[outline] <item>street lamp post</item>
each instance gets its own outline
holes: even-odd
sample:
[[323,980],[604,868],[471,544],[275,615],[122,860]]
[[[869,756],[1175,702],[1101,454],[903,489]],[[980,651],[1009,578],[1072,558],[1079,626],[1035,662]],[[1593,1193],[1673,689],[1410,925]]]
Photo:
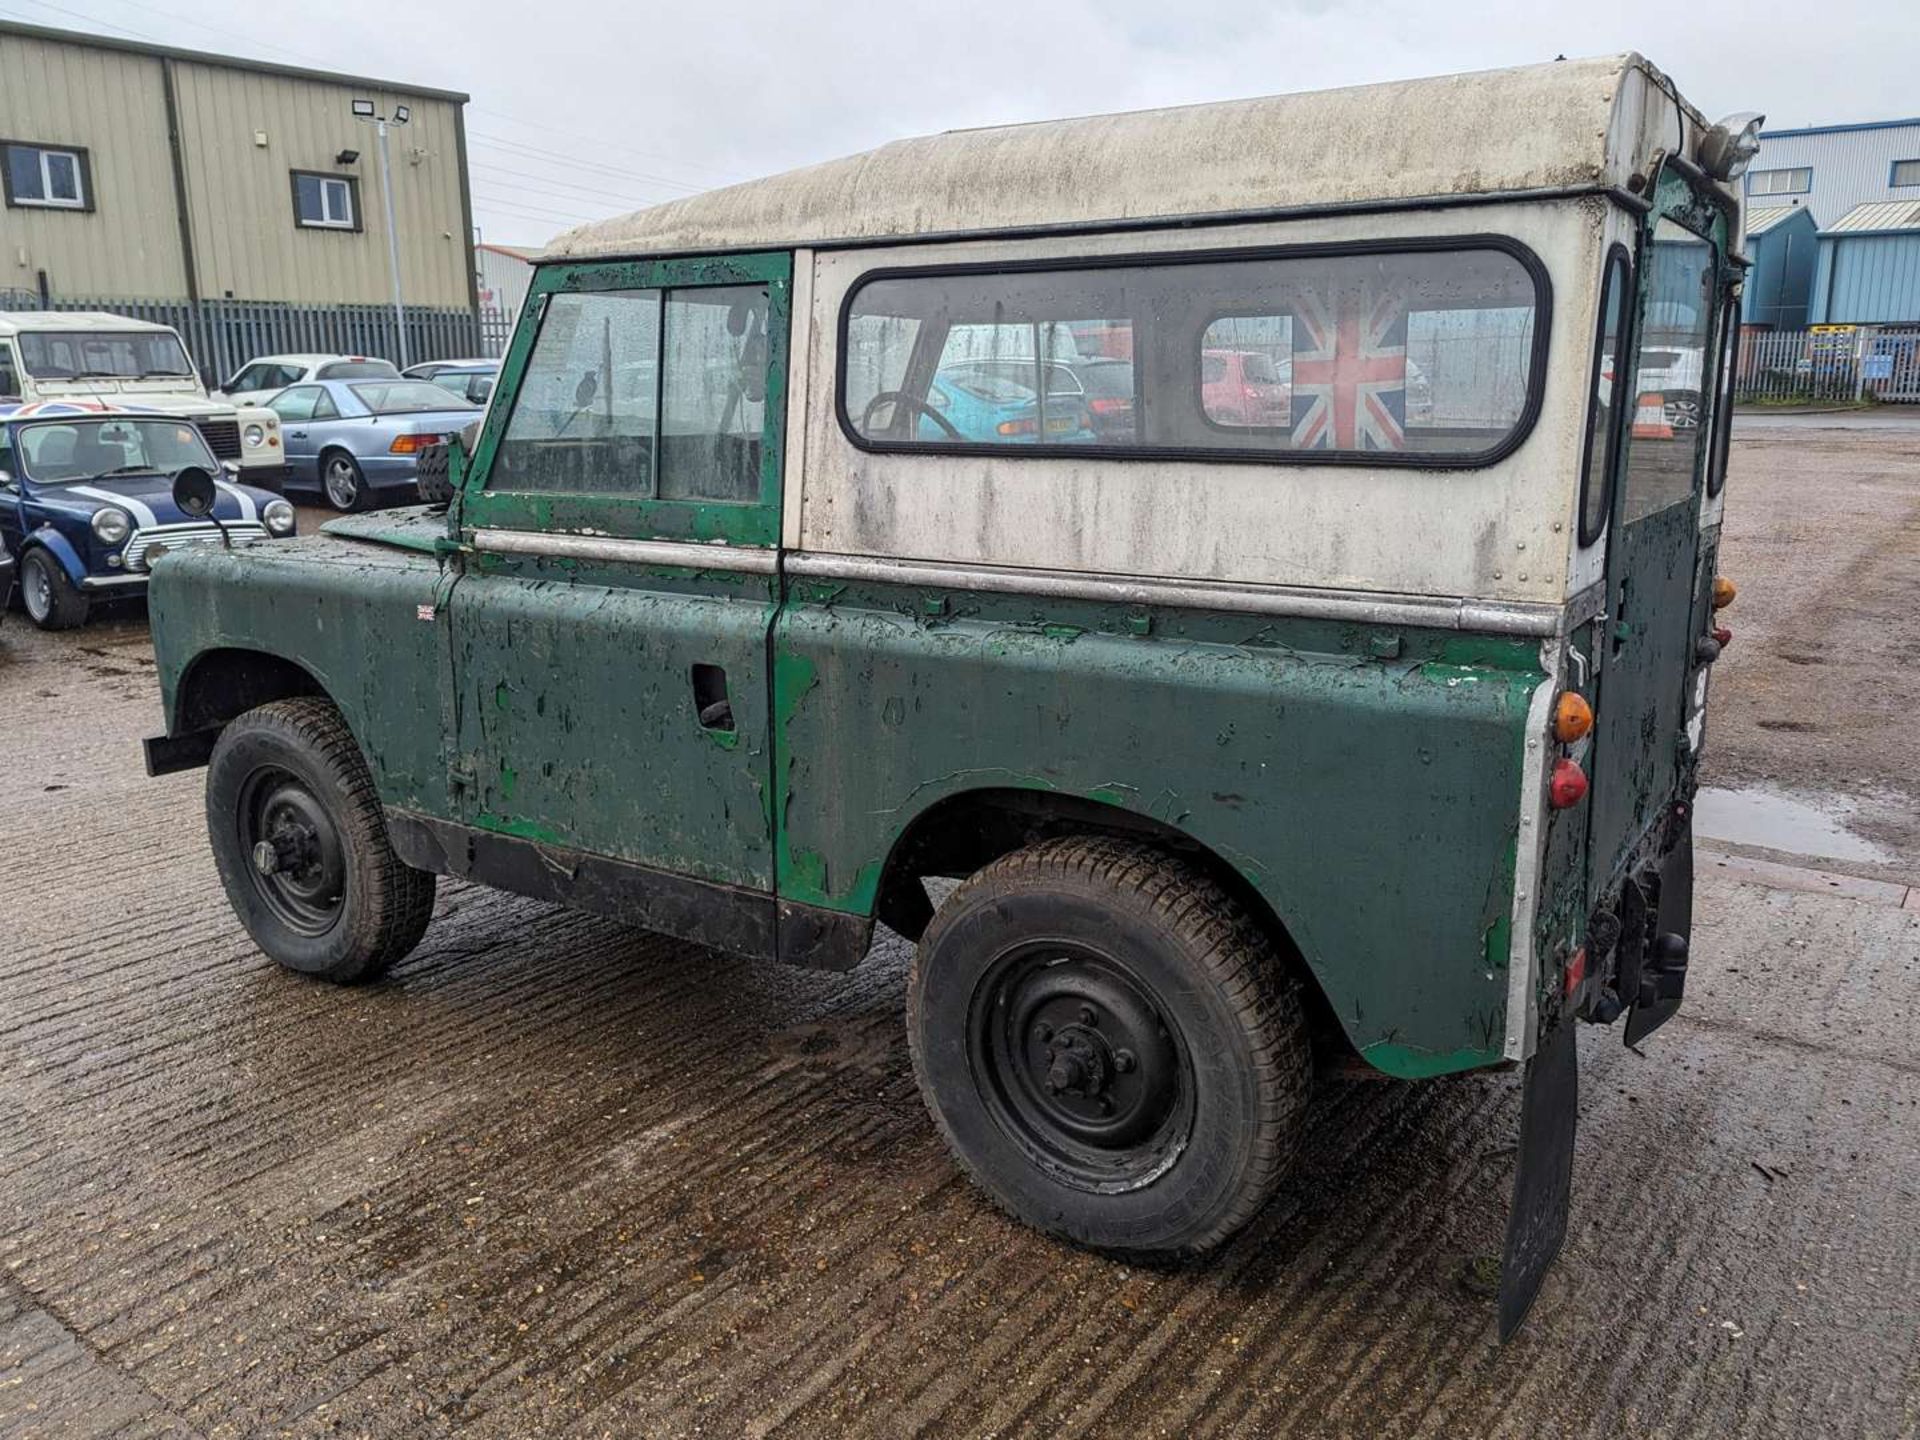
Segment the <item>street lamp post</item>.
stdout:
[[404,125],[410,120],[410,107],[397,104],[391,117],[377,114],[373,101],[356,99],[351,103],[354,118],[375,123],[390,270],[393,308],[399,354],[399,368],[406,369],[409,361],[402,295],[398,241],[393,198],[388,140],[389,124]]

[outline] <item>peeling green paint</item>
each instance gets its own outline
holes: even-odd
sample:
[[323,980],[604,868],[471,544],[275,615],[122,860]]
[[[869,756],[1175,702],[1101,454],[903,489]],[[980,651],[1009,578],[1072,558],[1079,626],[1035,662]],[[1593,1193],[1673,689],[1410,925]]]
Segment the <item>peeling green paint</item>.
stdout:
[[973,790],[1055,791],[1155,819],[1205,845],[1250,880],[1283,920],[1359,1050],[1391,1073],[1435,1074],[1497,1061],[1502,1039],[1526,705],[1541,678],[1537,644],[1394,627],[1396,656],[1379,655],[1370,627],[1292,619],[1263,622],[1249,647],[1246,616],[1154,609],[1148,635],[1136,634],[1134,609],[954,591],[938,623],[927,621],[925,588],[851,584],[835,589],[832,606],[791,604],[780,615],[773,648],[780,826],[776,847],[782,896],[867,914],[892,843],[929,806]]

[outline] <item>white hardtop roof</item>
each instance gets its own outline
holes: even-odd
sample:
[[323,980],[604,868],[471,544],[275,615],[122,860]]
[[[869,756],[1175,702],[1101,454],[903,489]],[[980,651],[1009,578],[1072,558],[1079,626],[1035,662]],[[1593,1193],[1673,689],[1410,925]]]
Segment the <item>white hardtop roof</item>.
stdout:
[[122,332],[171,332],[173,327],[108,312],[0,311],[0,334],[10,335],[25,332],[117,331]]
[[1090,229],[1335,207],[1624,186],[1658,149],[1691,148],[1704,119],[1684,105],[1677,121],[1671,83],[1637,53],[1395,83],[960,131],[892,142],[872,151],[690,197],[570,230],[553,241],[540,260],[716,252],[1056,228]]

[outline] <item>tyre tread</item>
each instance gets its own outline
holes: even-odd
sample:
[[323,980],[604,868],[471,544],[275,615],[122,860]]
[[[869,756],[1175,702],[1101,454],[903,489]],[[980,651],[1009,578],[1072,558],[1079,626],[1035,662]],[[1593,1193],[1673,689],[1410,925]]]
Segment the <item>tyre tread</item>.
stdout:
[[[1135,901],[1170,932],[1237,1013],[1250,1041],[1259,1101],[1249,1165],[1240,1178],[1234,1198],[1207,1229],[1168,1251],[1125,1251],[1127,1258],[1186,1259],[1214,1248],[1250,1221],[1272,1196],[1297,1152],[1313,1085],[1309,1024],[1296,981],[1287,973],[1270,937],[1245,906],[1203,871],[1170,852],[1148,843],[1108,836],[1068,836],[1049,839],[1008,854],[977,871],[952,893],[922,939],[909,980],[909,1014],[917,1010],[924,979],[924,964],[942,928],[942,917],[952,917],[979,895],[1068,879]],[[1027,1224],[1033,1217],[1015,1213],[963,1153],[929,1086],[917,1025],[908,1024],[916,1080],[946,1144],[975,1183],[999,1208]]]

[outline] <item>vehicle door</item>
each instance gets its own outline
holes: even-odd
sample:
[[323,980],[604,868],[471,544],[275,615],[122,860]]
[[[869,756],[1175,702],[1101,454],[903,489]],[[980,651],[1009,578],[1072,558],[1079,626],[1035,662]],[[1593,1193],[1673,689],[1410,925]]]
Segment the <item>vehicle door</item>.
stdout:
[[1709,427],[1703,422],[1722,350],[1717,338],[1728,249],[1726,216],[1670,163],[1659,183],[1640,237],[1635,355],[1623,397],[1627,429],[1615,478],[1608,546],[1606,623],[1597,645],[1599,668],[1589,833],[1597,882],[1609,883],[1678,796],[1694,750],[1687,726],[1688,699],[1696,668],[1696,643],[1705,623],[1698,613],[1701,503]]
[[461,572],[448,601],[456,705],[454,775],[468,827],[622,862],[619,884],[660,885],[685,899],[687,882],[712,882],[764,896],[769,928],[773,880],[768,637],[776,605],[790,257],[780,254],[717,259],[543,267],[538,273],[460,494]]
[[318,480],[317,458],[322,438],[316,428],[316,421],[337,418],[337,408],[325,389],[316,385],[304,385],[283,390],[268,402],[267,407],[280,416],[283,444],[287,463],[293,476],[302,480]]

